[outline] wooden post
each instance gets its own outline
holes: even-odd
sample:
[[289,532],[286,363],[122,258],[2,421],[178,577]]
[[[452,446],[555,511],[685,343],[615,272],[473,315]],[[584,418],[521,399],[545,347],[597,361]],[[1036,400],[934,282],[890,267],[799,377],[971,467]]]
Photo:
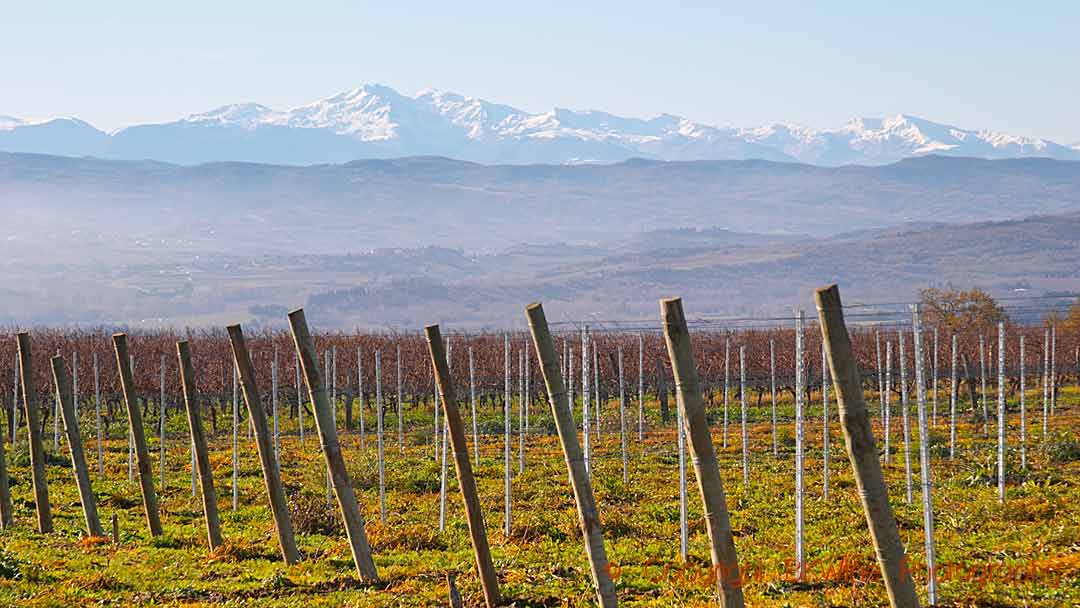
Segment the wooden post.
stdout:
[[17,335],[21,387],[29,440],[29,452],[32,470],[32,479],[39,533],[45,534],[53,530],[45,467],[44,454],[41,443],[41,429],[36,402],[31,350],[29,333],[23,332]]
[[271,509],[283,558],[287,564],[296,563],[300,558],[294,537],[292,526],[271,438],[256,381],[255,373],[240,325],[227,326],[234,357],[237,362],[241,385],[250,420],[255,432],[256,444]]
[[290,326],[308,388],[310,400],[314,406],[316,423],[322,448],[345,525],[358,575],[366,581],[373,582],[378,580],[378,574],[372,556],[361,513],[343,459],[334,420],[325,385],[319,370],[318,358],[303,309],[297,309],[289,314]]
[[68,374],[63,358],[58,354],[51,359],[54,383],[60,400],[65,429],[70,451],[70,455],[88,534],[94,537],[103,537],[104,533],[98,515],[94,496],[87,468],[74,404],[72,378]]
[[440,392],[444,418],[448,428],[453,457],[466,514],[477,567],[487,605],[495,606],[501,603],[497,575],[492,562],[483,518],[483,514],[472,471],[464,429],[442,339],[438,325],[429,325],[425,329],[429,350],[438,387]]
[[589,560],[591,576],[599,605],[605,608],[618,606],[615,588],[610,574],[603,541],[601,526],[581,448],[577,438],[577,430],[567,397],[567,389],[559,372],[555,349],[541,303],[534,303],[525,308],[538,361],[540,365],[549,397],[561,446],[570,474],[580,525],[585,542],[585,549]]
[[139,474],[139,480],[144,506],[146,520],[152,536],[161,536],[163,533],[158,511],[157,497],[154,488],[152,466],[146,444],[141,412],[137,403],[126,334],[118,333],[112,336],[124,400],[128,415],[129,432],[134,448]]
[[213,482],[212,469],[209,458],[206,438],[202,426],[194,368],[191,361],[190,348],[187,341],[180,341],[176,343],[178,361],[188,423],[194,451],[198,476],[201,490],[209,547],[212,552],[223,544],[216,493]]
[[858,490],[886,587],[890,603],[895,608],[919,607],[919,602],[898,533],[895,516],[889,502],[885,483],[877,453],[858,371],[844,319],[838,288],[834,285],[816,291],[815,296],[823,339],[825,343],[844,432],[846,448],[851,462]]
[[695,472],[698,479],[709,538],[712,563],[716,572],[720,603],[725,608],[744,606],[742,583],[724,490],[707,421],[688,329],[680,298],[661,300],[661,313],[666,344],[676,382],[677,400],[690,441],[690,448]]

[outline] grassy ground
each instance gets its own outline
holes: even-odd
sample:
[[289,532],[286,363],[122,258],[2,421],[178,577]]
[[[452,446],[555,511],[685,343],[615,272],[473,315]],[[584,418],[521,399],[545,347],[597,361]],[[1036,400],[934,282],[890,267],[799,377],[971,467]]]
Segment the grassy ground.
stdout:
[[[456,482],[451,484],[447,530],[438,532],[438,466],[434,461],[430,425],[415,411],[404,455],[399,454],[394,417],[387,420],[388,521],[379,522],[374,435],[361,450],[359,433],[344,434],[349,471],[361,501],[382,582],[374,587],[358,583],[337,511],[326,506],[324,469],[314,433],[300,447],[293,422],[286,419],[281,466],[304,559],[290,568],[280,561],[253,443],[242,436],[239,509],[231,508],[231,439],[221,430],[210,446],[227,545],[208,555],[200,505],[191,495],[189,459],[180,415],[171,420],[167,482],[161,502],[165,536],[152,540],[145,526],[137,486],[127,481],[127,443],[117,426],[107,444],[105,476],[93,481],[105,527],[114,513],[118,517],[121,543],[84,538],[82,518],[65,447],[51,455],[48,471],[56,531],[45,535],[36,533],[26,447],[8,455],[17,525],[0,534],[0,604],[28,606],[114,605],[419,606],[447,604],[446,572],[454,572],[467,605],[482,603]],[[1080,419],[1080,394],[1066,392],[1045,447],[1036,411],[1029,429],[1028,471],[1019,469],[1018,414],[1010,413],[1008,502],[997,503],[993,439],[983,439],[981,419],[964,416],[956,462],[949,461],[944,417],[931,432],[941,605],[964,606],[1076,606],[1080,602],[1080,448],[1075,430]],[[751,425],[751,481],[742,483],[737,409],[733,409],[729,446],[722,450],[720,412],[711,413],[749,604],[779,606],[885,605],[886,601],[836,421],[832,425],[831,495],[822,499],[820,403],[808,414],[806,541],[808,570],[804,582],[795,581],[793,566],[793,433],[790,404],[784,403],[779,458],[772,456],[772,430],[766,422]],[[707,538],[691,469],[689,561],[678,558],[678,483],[674,433],[650,416],[647,440],[630,439],[630,484],[622,482],[616,406],[611,404],[593,481],[622,605],[712,605]],[[524,473],[515,476],[512,534],[502,534],[502,421],[494,411],[484,411],[481,427],[488,430],[477,475],[496,566],[504,593],[519,606],[589,605],[593,597],[564,466],[546,413],[536,414]],[[901,433],[897,418],[893,438],[894,459],[886,469],[890,494],[920,592],[925,597],[921,500],[918,487],[917,431],[912,427],[915,501],[906,505]],[[87,442],[88,462],[97,471],[93,442]],[[767,421],[767,410],[754,408],[751,419]],[[157,475],[157,440],[150,444]]]

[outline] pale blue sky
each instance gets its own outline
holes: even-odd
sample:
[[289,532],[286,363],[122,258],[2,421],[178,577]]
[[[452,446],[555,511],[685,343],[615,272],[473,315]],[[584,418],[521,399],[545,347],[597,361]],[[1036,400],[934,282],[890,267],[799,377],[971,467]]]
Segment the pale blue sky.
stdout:
[[541,112],[553,107],[592,108],[645,117],[666,111],[713,124],[744,126],[784,120],[816,127],[838,126],[850,118],[905,112],[967,128],[987,128],[1070,143],[1080,142],[1080,2],[736,2],[460,2],[446,3],[326,1],[280,2],[148,2],[144,1],[9,2],[0,9],[0,114],[28,117],[75,114],[106,130],[138,122],[170,120],[231,102],[255,101],[283,110],[369,82],[381,82],[406,93],[433,86]]

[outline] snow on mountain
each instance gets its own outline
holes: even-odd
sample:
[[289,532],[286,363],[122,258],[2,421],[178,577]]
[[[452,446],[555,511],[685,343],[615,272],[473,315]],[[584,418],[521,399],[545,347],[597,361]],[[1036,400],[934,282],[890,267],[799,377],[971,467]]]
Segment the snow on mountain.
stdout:
[[[782,123],[746,128],[718,127],[667,114],[648,119],[624,117],[597,110],[578,111],[558,108],[542,113],[532,113],[510,106],[440,90],[424,90],[409,97],[385,85],[369,84],[283,112],[255,103],[228,105],[168,123],[128,127],[101,139],[101,148],[84,153],[115,158],[149,158],[184,163],[231,160],[309,164],[388,156],[440,155],[479,162],[518,163],[611,162],[636,157],[664,160],[763,159],[826,165],[891,163],[904,158],[933,154],[990,158],[1045,156],[1062,159],[1080,159],[1080,144],[1069,147],[1048,141],[979,130],[967,130],[904,114],[882,118],[859,118],[838,128],[822,130]],[[0,149],[14,151],[49,149],[61,130],[52,128],[47,142],[38,141],[28,121],[0,116]],[[97,131],[80,121],[83,143],[98,141],[85,130]]]
[[273,120],[279,114],[270,108],[256,103],[243,103],[223,106],[207,112],[188,116],[180,121],[197,124],[237,125],[247,129],[255,128],[259,125]]
[[24,125],[25,121],[21,119],[13,117],[0,115],[0,130],[11,130],[17,127]]

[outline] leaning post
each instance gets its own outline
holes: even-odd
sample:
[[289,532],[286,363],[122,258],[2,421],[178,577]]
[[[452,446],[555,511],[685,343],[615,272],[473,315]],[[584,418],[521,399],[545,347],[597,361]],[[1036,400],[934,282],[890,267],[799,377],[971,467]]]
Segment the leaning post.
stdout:
[[254,368],[246,345],[241,326],[237,324],[227,327],[234,357],[237,363],[241,385],[250,420],[255,432],[256,444],[279,544],[284,561],[288,564],[296,563],[300,558],[295,539],[275,454],[273,442],[266,419],[256,381]]
[[859,494],[891,606],[895,608],[919,607],[919,601],[905,556],[878,457],[858,370],[845,323],[838,287],[833,285],[814,292],[816,304],[843,427],[846,447],[852,466]]
[[677,404],[683,414],[683,422],[690,441],[691,456],[699,485],[710,543],[710,552],[713,566],[716,572],[720,603],[724,608],[743,607],[742,583],[724,490],[708,425],[689,333],[680,297],[661,300],[661,315],[666,344],[676,382]]

